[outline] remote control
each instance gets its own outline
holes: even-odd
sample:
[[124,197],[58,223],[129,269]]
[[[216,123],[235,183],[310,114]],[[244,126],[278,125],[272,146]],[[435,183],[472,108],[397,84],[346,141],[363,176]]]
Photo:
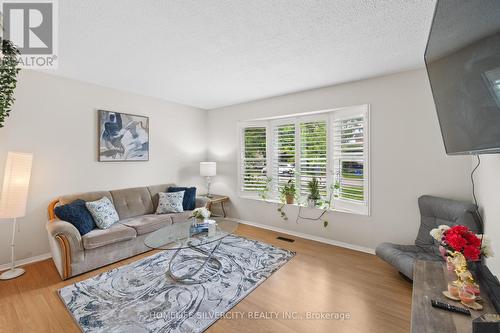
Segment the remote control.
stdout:
[[464,308],[459,307],[445,303],[434,300],[431,300],[431,303],[433,307],[439,308],[445,310],[462,314],[470,316],[471,314],[469,310]]

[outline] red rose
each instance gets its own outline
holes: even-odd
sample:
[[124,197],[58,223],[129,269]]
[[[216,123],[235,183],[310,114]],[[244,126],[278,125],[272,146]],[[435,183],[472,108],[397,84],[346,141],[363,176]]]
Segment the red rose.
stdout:
[[465,246],[463,252],[464,256],[469,260],[477,260],[479,259],[480,251],[477,247],[471,246]]
[[456,225],[458,226],[454,226],[447,230],[447,233],[451,233],[456,234],[463,235],[466,233],[470,231],[467,227],[460,225]]
[[456,251],[460,251],[464,248],[463,247],[467,245],[467,241],[461,236],[455,233],[447,233],[445,237],[445,242]]
[[474,234],[470,232],[469,232],[465,234],[464,237],[467,241],[469,245],[475,246],[475,247],[479,248],[481,244],[481,240]]
[[445,244],[450,248],[455,251],[461,252],[468,260],[475,260],[479,259],[481,252],[480,248],[481,246],[481,239],[479,238],[466,227],[464,226],[458,225],[450,228],[443,233],[443,239]]

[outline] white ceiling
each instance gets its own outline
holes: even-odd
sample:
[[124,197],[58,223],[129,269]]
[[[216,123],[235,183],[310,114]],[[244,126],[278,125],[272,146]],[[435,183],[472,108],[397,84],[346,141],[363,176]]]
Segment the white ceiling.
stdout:
[[179,0],[60,0],[59,5],[59,67],[55,74],[110,87],[208,109],[395,72],[422,66],[424,50],[434,7],[434,0]]

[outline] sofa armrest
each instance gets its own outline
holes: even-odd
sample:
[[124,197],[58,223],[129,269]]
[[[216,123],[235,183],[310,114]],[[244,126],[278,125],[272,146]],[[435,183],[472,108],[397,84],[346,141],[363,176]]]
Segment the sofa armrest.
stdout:
[[208,208],[208,207],[210,200],[209,198],[205,197],[201,197],[197,196],[196,199],[196,208],[204,207]]
[[47,223],[46,226],[47,231],[50,236],[54,237],[60,234],[62,234],[66,236],[70,242],[70,245],[76,250],[83,250],[82,240],[79,231],[71,223],[61,220],[52,220]]
[[65,279],[71,276],[71,263],[76,262],[80,262],[84,260],[84,251],[81,236],[79,232],[71,223],[60,220],[52,220],[46,223],[46,227],[49,239],[53,260],[62,278]]

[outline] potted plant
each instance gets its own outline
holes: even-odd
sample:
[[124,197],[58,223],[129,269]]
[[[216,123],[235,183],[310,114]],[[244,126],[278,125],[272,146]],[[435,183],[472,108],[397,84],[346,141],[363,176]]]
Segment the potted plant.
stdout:
[[310,207],[314,207],[317,205],[317,201],[321,199],[319,191],[319,182],[317,178],[313,177],[308,183],[309,192],[308,199],[308,206]]
[[287,182],[287,183],[280,191],[281,195],[285,198],[287,204],[292,204],[294,203],[294,199],[296,192],[296,190],[295,185],[291,179]]

